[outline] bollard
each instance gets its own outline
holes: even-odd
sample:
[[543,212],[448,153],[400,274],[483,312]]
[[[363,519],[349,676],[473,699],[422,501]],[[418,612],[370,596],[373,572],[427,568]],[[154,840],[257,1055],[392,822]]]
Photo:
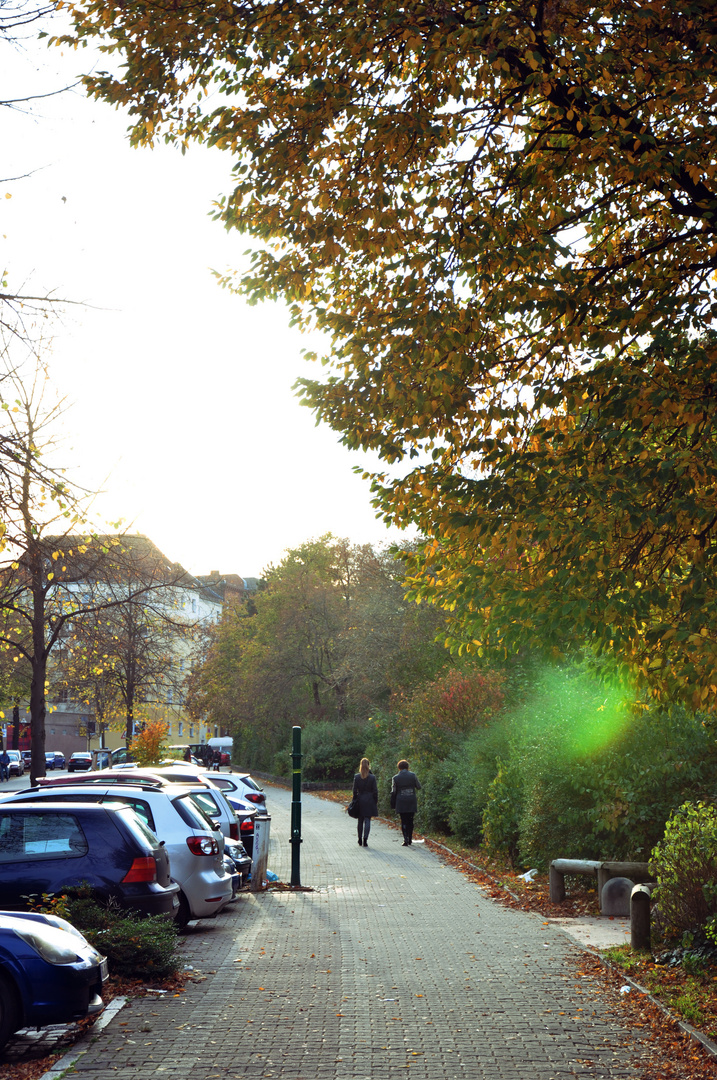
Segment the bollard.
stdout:
[[252,859],[251,882],[251,892],[261,891],[266,888],[266,877],[269,846],[271,816],[263,814],[256,817],[254,825],[255,827]]
[[651,895],[649,889],[644,885],[636,885],[631,891],[630,902],[631,947],[638,951],[651,951],[650,912]]
[[290,842],[292,846],[291,873],[290,887],[300,887],[300,846],[302,842],[301,831],[301,726],[293,726],[292,762],[292,792],[291,815],[291,833]]
[[549,869],[549,898],[551,903],[562,903],[565,899],[565,886],[563,873],[557,870],[551,862]]

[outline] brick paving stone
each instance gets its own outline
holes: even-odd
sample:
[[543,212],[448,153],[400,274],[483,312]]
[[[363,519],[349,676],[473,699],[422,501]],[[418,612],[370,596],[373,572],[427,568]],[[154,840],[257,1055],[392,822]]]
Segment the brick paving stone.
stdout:
[[[582,955],[563,933],[537,916],[496,905],[476,885],[420,844],[404,849],[395,830],[374,823],[367,849],[357,847],[355,825],[334,802],[303,796],[301,878],[309,892],[271,890],[260,895],[247,894],[214,920],[191,924],[183,945],[187,964],[196,972],[183,994],[136,999],[111,1022],[73,1067],[85,1079],[221,1080],[248,1077],[275,1080],[372,1080],[376,1076],[417,1080],[558,1080],[582,1076],[597,1080],[634,1080],[641,1075],[633,1046],[643,1036],[622,1026],[596,981],[576,974],[568,959]],[[269,865],[285,883],[290,877],[289,792],[271,788],[272,837]]]

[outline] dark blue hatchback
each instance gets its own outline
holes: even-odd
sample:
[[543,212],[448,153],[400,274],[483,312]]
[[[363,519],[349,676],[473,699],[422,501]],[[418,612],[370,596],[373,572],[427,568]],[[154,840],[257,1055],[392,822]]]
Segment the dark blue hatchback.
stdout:
[[70,1022],[98,1012],[104,1007],[101,995],[103,984],[107,977],[107,961],[71,924],[58,917],[32,913],[16,913],[0,912],[0,1048],[13,1033],[23,1028]]
[[173,918],[179,904],[179,886],[171,879],[168,855],[164,845],[126,804],[58,803],[48,801],[41,803],[0,803],[0,909],[26,910],[29,896],[63,893],[83,884],[89,885],[100,902],[114,901],[122,908],[135,910],[144,915],[160,915]]

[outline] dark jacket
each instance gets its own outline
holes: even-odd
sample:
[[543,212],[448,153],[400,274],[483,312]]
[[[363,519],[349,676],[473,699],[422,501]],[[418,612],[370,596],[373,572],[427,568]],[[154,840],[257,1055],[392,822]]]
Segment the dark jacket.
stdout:
[[361,818],[378,816],[378,790],[376,778],[370,771],[368,775],[365,779],[361,777],[360,773],[355,774],[353,784],[353,797],[358,800],[359,808],[359,815]]
[[415,813],[417,809],[417,802],[416,791],[422,787],[415,774],[409,770],[401,770],[392,778],[392,792],[396,792],[396,801],[395,810],[399,813]]

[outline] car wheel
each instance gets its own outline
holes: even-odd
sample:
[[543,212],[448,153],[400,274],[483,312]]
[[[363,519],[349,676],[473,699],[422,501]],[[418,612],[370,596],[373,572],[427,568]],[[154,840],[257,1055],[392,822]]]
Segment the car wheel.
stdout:
[[174,922],[178,929],[185,929],[191,918],[191,913],[188,902],[183,892],[180,891],[179,896],[179,907],[175,916]]
[[4,1046],[10,1037],[21,1025],[21,1012],[19,999],[17,991],[13,984],[4,976],[0,976],[0,1047]]

